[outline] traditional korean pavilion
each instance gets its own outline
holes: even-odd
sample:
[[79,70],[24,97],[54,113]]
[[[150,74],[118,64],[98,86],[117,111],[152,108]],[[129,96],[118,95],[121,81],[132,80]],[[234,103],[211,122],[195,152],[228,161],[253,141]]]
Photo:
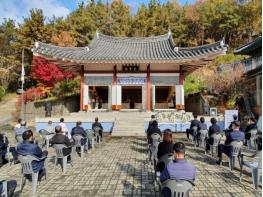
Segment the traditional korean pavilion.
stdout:
[[134,109],[145,111],[149,111],[159,109],[175,108],[178,110],[184,110],[184,80],[185,76],[206,64],[217,56],[225,54],[228,49],[223,40],[211,44],[188,48],[178,47],[174,44],[170,30],[167,34],[158,36],[140,38],[134,37],[129,38],[108,36],[97,32],[89,46],[85,47],[63,47],[37,42],[32,50],[35,57],[40,56],[50,61],[55,63],[61,68],[77,72],[81,75],[80,100],[80,110],[91,109],[95,100],[100,100],[103,109],[111,110]]

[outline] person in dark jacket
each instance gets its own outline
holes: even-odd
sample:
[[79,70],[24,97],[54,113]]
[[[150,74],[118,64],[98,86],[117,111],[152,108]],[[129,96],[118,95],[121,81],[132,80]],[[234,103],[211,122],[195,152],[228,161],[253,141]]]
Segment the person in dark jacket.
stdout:
[[198,127],[200,123],[201,122],[197,119],[197,115],[194,115],[194,120],[191,121],[190,128],[186,130],[187,139],[189,139],[189,135],[193,135],[193,130],[194,132],[193,127],[197,127],[198,129]]
[[208,134],[208,139],[206,141],[206,151],[210,150],[210,145],[213,145],[213,140],[212,135],[214,134],[218,134],[222,131],[221,130],[218,124],[217,125],[217,120],[215,118],[211,118],[211,120],[210,121],[212,125],[209,127]]
[[152,127],[152,123],[155,119],[156,121],[155,115],[151,115],[151,120],[150,120],[148,125],[147,132],[148,134],[148,132],[151,128]]
[[257,122],[255,118],[250,118],[249,123],[244,132],[245,134],[245,138],[246,142],[245,140],[245,145],[247,145],[247,141],[250,140],[251,135],[250,131],[254,129],[258,130],[256,129],[258,129],[257,124]]
[[[185,147],[184,143],[180,142],[176,142],[173,147],[174,157],[174,161],[169,163],[161,174],[160,177],[160,181],[163,182],[166,180],[170,179],[175,180],[185,180],[194,183],[196,175],[196,167],[185,159]],[[171,192],[169,188],[165,188],[162,190],[162,194],[166,197],[171,196]]]
[[197,138],[198,139],[197,142],[198,142],[197,146],[199,146],[200,136],[201,132],[200,134],[200,130],[207,130],[207,125],[206,125],[204,117],[201,117],[200,120],[198,127]]
[[[165,131],[164,129],[163,140],[163,141],[159,143],[158,148],[157,154],[157,158],[159,159],[164,155],[169,153],[173,153],[173,140],[172,133],[170,129],[166,129]],[[162,172],[164,170],[165,166],[165,164],[161,162],[157,164],[157,167],[160,172]]]
[[238,121],[238,117],[235,113],[233,116],[233,120],[230,124],[228,128],[229,130],[229,132],[233,130],[232,127],[232,123],[236,121]]
[[34,172],[39,172],[39,181],[45,175],[44,164],[46,158],[48,154],[48,152],[46,151],[42,151],[40,147],[36,144],[34,142],[34,138],[33,133],[31,130],[27,130],[22,134],[23,142],[17,145],[17,151],[18,155],[22,155],[25,156],[30,155],[35,157],[39,159],[41,161],[33,161],[32,163],[32,167]]
[[[63,150],[63,154],[64,156],[69,155],[70,155],[72,151],[73,142],[71,142],[67,136],[62,132],[62,130],[61,126],[56,126],[55,129],[56,134],[51,138],[50,142],[51,146],[55,145],[56,144],[62,144],[66,146],[68,148],[64,148]],[[70,156],[68,156],[68,161],[69,163],[71,159]]]
[[[0,133],[0,157],[2,160],[2,164],[4,164],[8,163],[8,160],[6,158],[7,151],[9,143],[8,139],[5,135]],[[18,164],[18,160],[17,156],[18,158],[17,152],[15,148],[16,147],[9,147],[9,151],[12,153],[15,165],[17,162]]]
[[152,127],[151,128],[148,132],[147,135],[148,143],[151,144],[152,142],[151,135],[155,133],[159,134],[161,138],[162,134],[159,128],[158,127],[158,123],[155,119],[152,123]]
[[219,161],[218,159],[217,164],[220,164],[222,161],[222,154],[224,153],[229,157],[231,152],[231,148],[233,148],[230,146],[231,142],[236,141],[243,141],[244,139],[244,133],[239,131],[240,126],[240,122],[239,121],[235,121],[232,123],[232,127],[233,131],[229,133],[230,134],[226,136],[225,144],[219,144],[218,147],[218,155]]
[[96,116],[95,121],[92,125],[92,127],[93,131],[95,127],[99,127],[100,128],[99,133],[99,134],[102,140],[102,136],[103,128],[100,122],[99,121],[98,116],[97,118]]
[[76,126],[77,127],[72,128],[71,134],[72,138],[74,135],[80,135],[84,138],[83,139],[81,142],[82,145],[85,145],[87,141],[86,136],[87,138],[87,133],[85,131],[83,127],[81,127],[82,122],[81,121],[77,121]]

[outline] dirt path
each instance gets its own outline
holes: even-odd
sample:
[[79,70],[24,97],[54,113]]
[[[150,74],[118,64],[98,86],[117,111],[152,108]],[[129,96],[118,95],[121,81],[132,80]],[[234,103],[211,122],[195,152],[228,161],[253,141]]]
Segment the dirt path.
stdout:
[[0,125],[2,125],[13,119],[13,114],[11,113],[15,112],[16,108],[16,103],[18,99],[18,95],[14,94],[7,94],[0,103]]

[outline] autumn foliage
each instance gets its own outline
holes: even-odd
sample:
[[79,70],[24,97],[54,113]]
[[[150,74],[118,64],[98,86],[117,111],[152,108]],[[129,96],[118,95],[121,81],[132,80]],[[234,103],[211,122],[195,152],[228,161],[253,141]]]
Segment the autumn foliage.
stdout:
[[46,59],[39,57],[35,57],[33,63],[34,61],[34,65],[32,65],[32,69],[30,74],[31,78],[43,84],[44,86],[51,87],[57,82],[60,81],[67,79],[72,79],[74,78],[74,74],[71,72],[60,69],[56,64],[48,62]]

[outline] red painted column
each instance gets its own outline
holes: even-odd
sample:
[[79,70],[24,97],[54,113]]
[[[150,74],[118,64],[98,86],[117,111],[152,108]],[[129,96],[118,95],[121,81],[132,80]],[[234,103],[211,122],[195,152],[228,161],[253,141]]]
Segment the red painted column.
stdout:
[[151,111],[151,86],[150,71],[150,63],[147,67],[147,77],[146,92],[146,111]]
[[84,89],[84,65],[81,66],[80,76],[81,74],[80,89],[80,109],[81,111],[84,110],[83,101],[84,91],[83,93]]

